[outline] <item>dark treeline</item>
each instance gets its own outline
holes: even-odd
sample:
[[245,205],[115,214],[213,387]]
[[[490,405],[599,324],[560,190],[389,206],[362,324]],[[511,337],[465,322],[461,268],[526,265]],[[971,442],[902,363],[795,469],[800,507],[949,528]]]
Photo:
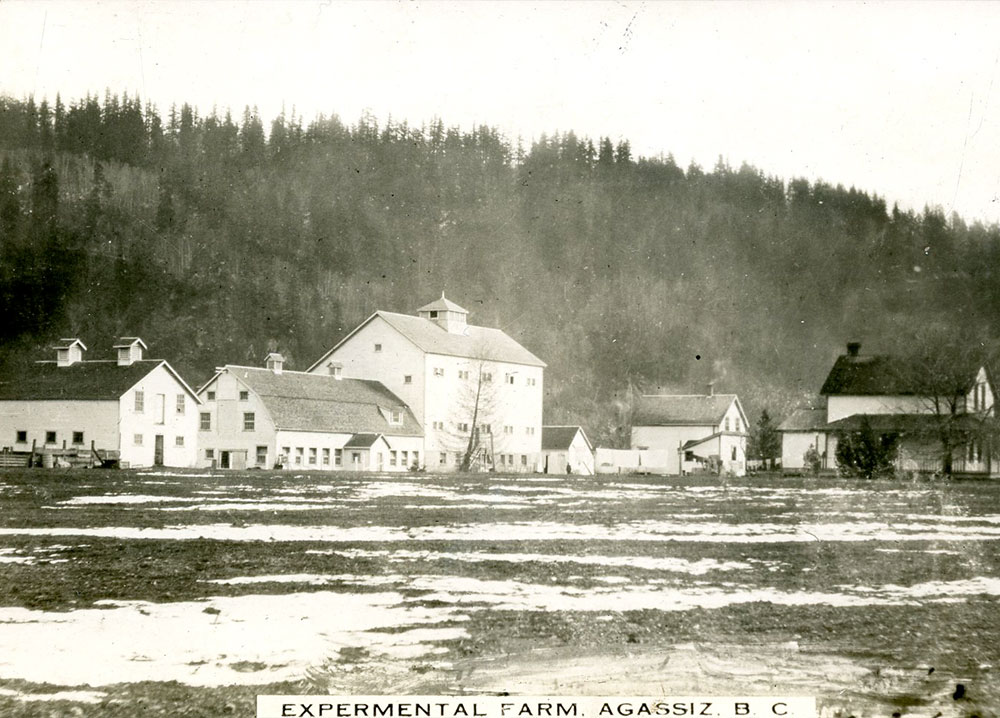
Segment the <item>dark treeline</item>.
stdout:
[[627,141],[591,140],[569,132],[540,137],[528,149],[486,126],[463,131],[436,120],[419,127],[365,115],[350,126],[334,116],[309,121],[284,113],[266,125],[252,109],[201,116],[187,104],[162,116],[135,97],[108,95],[64,104],[0,98],[0,327],[4,361],[35,359],[56,336],[79,336],[103,349],[116,334],[138,334],[196,383],[221,362],[257,364],[270,348],[285,352],[294,368],[303,368],[376,308],[409,312],[443,292],[472,311],[471,322],[502,327],[548,362],[546,422],[581,422],[604,443],[614,441],[632,393],[657,389],[694,392],[714,378],[717,390],[739,392],[752,416],[767,406],[779,418],[792,404],[815,392],[844,340],[857,339],[877,351],[929,325],[954,327],[990,347],[1000,332],[1000,230],[927,209],[919,213],[887,208],[883,199],[850,188],[767,176],[751,166],[679,167],[672,157],[634,158]]

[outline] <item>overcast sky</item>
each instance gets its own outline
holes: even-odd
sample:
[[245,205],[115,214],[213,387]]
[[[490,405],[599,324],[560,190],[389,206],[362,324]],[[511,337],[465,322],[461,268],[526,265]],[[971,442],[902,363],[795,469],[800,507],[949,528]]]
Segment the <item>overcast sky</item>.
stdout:
[[736,168],[744,161],[785,179],[798,176],[855,186],[920,211],[928,203],[970,219],[1000,220],[1000,3],[894,3],[460,2],[214,2],[207,0],[144,2],[0,0],[0,91],[17,96],[78,98],[88,91],[137,92],[165,112],[173,101],[240,110],[256,104],[265,120],[293,106],[307,121],[322,111],[353,123],[364,109],[418,124],[439,115],[448,125],[494,124],[513,139],[572,129],[581,135],[630,139],[635,155],[673,154],[683,167],[693,160],[710,170],[720,154]]

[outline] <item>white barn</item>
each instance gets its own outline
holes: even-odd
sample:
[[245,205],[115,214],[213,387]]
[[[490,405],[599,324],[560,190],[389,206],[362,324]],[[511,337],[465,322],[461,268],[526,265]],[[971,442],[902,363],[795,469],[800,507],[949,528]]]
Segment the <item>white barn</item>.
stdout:
[[715,394],[710,384],[708,393],[701,395],[644,395],[639,398],[633,412],[631,439],[631,449],[666,451],[668,460],[665,470],[667,474],[720,473],[741,476],[746,475],[746,446],[748,421],[736,394]]
[[591,475],[595,474],[595,458],[594,449],[581,426],[544,426],[542,430],[542,445],[543,459],[542,472],[554,474],[568,474]]
[[88,348],[78,339],[64,339],[54,348],[57,360],[36,362],[21,373],[0,380],[0,446],[11,452],[36,452],[43,455],[91,457],[95,460],[119,460],[122,466],[194,467],[197,459],[197,426],[199,401],[196,394],[166,361],[143,359],[146,344],[138,337],[124,337],[113,346],[118,358],[88,360],[83,357]]
[[520,472],[539,470],[541,459],[543,380],[545,363],[500,329],[467,324],[468,311],[443,297],[417,310],[416,316],[378,310],[307,369],[314,374],[332,374],[379,381],[410,407],[424,431],[423,455],[427,470],[450,471],[458,469],[471,444],[475,468]]
[[284,370],[281,355],[269,354],[266,368],[224,365],[198,392],[203,402],[199,415],[200,466],[230,469],[256,468],[334,471],[373,471],[402,472],[423,464],[423,438],[420,424],[406,405],[380,382]]

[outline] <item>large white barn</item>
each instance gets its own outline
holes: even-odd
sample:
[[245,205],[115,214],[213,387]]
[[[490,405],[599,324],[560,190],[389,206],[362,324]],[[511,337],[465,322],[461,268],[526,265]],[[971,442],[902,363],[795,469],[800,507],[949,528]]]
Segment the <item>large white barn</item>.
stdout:
[[307,369],[314,374],[339,373],[346,377],[369,379],[381,382],[411,408],[424,430],[424,459],[427,470],[446,471],[459,469],[471,445],[474,467],[505,471],[538,471],[541,458],[543,379],[545,363],[501,330],[467,324],[468,311],[443,297],[417,310],[416,316],[378,310]]
[[12,452],[29,452],[58,457],[74,455],[120,461],[122,466],[141,467],[151,466],[194,467],[197,455],[197,428],[199,401],[196,394],[166,361],[142,359],[146,344],[138,337],[123,337],[113,348],[117,355],[115,359],[84,360],[86,346],[78,338],[65,339],[55,348],[56,359],[36,363],[0,381],[0,446]]
[[271,353],[264,368],[224,365],[198,392],[203,402],[199,415],[200,466],[230,469],[254,468],[335,471],[373,471],[402,472],[423,464],[423,439],[420,425],[405,403],[377,381],[284,370],[282,355]]

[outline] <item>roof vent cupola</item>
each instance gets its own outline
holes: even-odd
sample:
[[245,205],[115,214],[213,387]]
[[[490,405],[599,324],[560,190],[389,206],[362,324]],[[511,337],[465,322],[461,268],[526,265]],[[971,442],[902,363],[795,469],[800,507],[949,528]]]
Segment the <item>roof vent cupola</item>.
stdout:
[[281,374],[283,371],[284,358],[280,353],[274,352],[270,352],[265,359],[265,364],[266,368],[276,374]]
[[57,366],[62,367],[70,366],[83,361],[83,353],[87,348],[79,338],[61,338],[59,344],[53,347],[56,351],[56,360]]
[[467,310],[446,299],[443,292],[439,299],[417,310],[418,316],[433,322],[450,333],[464,334],[467,326]]
[[148,348],[140,337],[120,337],[118,341],[113,347],[117,353],[117,366],[131,366],[134,362],[143,360],[143,351]]
[[343,367],[342,363],[336,361],[332,361],[327,364],[329,375],[333,377],[338,380],[342,380],[342,373]]

